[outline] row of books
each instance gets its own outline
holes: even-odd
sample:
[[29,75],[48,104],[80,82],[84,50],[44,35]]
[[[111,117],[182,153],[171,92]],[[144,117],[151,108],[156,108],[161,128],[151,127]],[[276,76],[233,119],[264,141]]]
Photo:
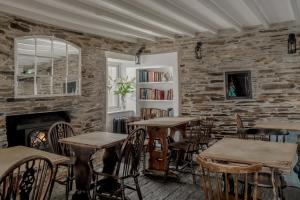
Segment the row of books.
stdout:
[[154,108],[141,108],[141,114],[140,116],[144,119],[148,119],[158,117],[167,117],[168,115],[168,114],[167,110],[165,110]]
[[150,100],[173,100],[173,89],[171,89],[167,91],[155,89],[145,88],[140,88],[140,99],[145,100],[145,99]]
[[156,72],[144,70],[140,70],[139,73],[139,82],[162,82],[164,78],[164,72]]

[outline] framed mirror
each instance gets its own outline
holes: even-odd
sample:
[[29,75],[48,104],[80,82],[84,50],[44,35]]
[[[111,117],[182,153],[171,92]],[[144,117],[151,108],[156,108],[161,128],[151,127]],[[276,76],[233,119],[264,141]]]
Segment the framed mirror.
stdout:
[[81,89],[81,49],[75,45],[63,40],[52,37],[42,36],[35,36],[31,37],[24,37],[15,39],[15,98],[34,97],[60,96],[71,95],[80,95]]

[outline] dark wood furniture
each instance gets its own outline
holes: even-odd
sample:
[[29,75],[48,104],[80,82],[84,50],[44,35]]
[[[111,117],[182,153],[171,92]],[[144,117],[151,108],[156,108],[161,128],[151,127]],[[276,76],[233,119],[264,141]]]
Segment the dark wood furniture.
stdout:
[[[139,121],[143,120],[141,119],[143,118],[136,116],[131,116],[133,117],[128,117],[126,121],[126,133],[129,134],[134,130],[138,128],[142,128],[140,126],[136,125],[132,125],[131,123]],[[143,164],[142,167],[143,167],[143,171],[145,171],[146,167],[146,155],[148,151],[148,145],[149,141],[147,138],[144,143],[144,146],[143,151],[141,155],[141,159]]]
[[[262,168],[262,164],[254,164],[247,166],[240,166],[227,164],[223,164],[215,163],[201,156],[197,156],[197,160],[200,166],[200,173],[201,171],[200,180],[200,185],[202,190],[205,194],[205,200],[222,200],[226,199],[242,200],[250,199],[257,200],[257,188],[258,180],[257,182],[258,173]],[[246,183],[243,188],[241,193],[239,193],[239,184],[238,179],[243,179],[247,183],[248,176],[254,174],[255,179],[254,180],[254,186],[252,198],[248,191],[248,186]],[[230,185],[233,179],[233,190],[231,190]]]
[[127,135],[96,131],[91,133],[83,134],[67,138],[60,139],[59,142],[65,144],[70,145],[74,151],[76,156],[75,167],[75,173],[76,191],[72,198],[74,200],[83,200],[90,199],[90,191],[91,173],[89,163],[89,159],[91,154],[95,153],[96,150],[105,149],[103,161],[104,166],[113,166],[118,160],[110,160],[111,157],[118,158],[117,151],[118,147],[127,137]]
[[280,182],[276,179],[275,172],[285,173],[289,174],[292,168],[296,161],[295,161],[297,146],[296,144],[284,143],[271,142],[267,141],[253,140],[238,139],[230,138],[224,138],[216,143],[212,146],[200,154],[202,156],[216,161],[237,163],[246,164],[252,164],[261,163],[265,167],[270,169],[272,175],[271,178],[272,186],[274,197],[278,198],[278,188],[281,187]]
[[60,121],[62,122],[60,122],[54,123],[50,128],[47,135],[48,139],[49,146],[51,151],[56,154],[66,156],[70,158],[68,162],[58,165],[58,170],[64,168],[68,171],[66,176],[62,176],[58,173],[55,178],[55,182],[59,183],[57,184],[65,185],[66,189],[66,199],[68,199],[69,193],[72,189],[74,177],[74,156],[69,145],[66,145],[58,142],[59,140],[60,139],[70,137],[75,135],[74,131],[70,123]]
[[17,161],[8,168],[0,177],[0,199],[3,200],[13,199],[30,200],[42,200],[46,199],[48,194],[51,183],[54,173],[54,169],[53,165],[49,159],[45,157],[37,156],[29,156]]
[[[141,128],[134,130],[130,133],[125,141],[122,146],[121,152],[117,162],[116,169],[113,168],[107,169],[99,167],[94,161],[96,157],[92,157],[90,160],[90,164],[93,171],[93,181],[95,185],[93,192],[93,199],[96,199],[96,197],[103,198],[112,198],[125,200],[125,189],[129,189],[137,191],[138,196],[140,200],[142,199],[142,195],[140,189],[138,181],[140,157],[143,151],[144,143],[146,136],[146,131]],[[127,179],[132,178],[135,184],[135,188],[129,185]]]
[[168,156],[167,158],[168,152],[168,142],[167,138],[169,134],[173,136],[176,131],[178,131],[185,136],[186,124],[192,121],[197,120],[197,117],[166,117],[164,118],[158,118],[130,123],[132,125],[143,126],[147,128],[147,132],[149,137],[149,143],[148,147],[149,151],[149,156],[148,169],[144,172],[147,173],[164,176],[168,173]]
[[[195,155],[209,147],[209,144],[212,139],[211,137],[213,125],[214,121],[212,117],[204,119],[192,121],[188,124],[186,133],[186,137],[182,141],[170,143],[169,146],[170,151],[169,158],[169,166],[175,161],[176,166],[175,170],[182,171],[186,172],[186,169],[188,169],[192,175],[194,183],[196,183],[195,170],[195,164],[193,159]],[[179,169],[179,164],[181,166]]]
[[244,127],[244,125],[240,115],[237,113],[236,112],[235,117],[237,128],[237,133],[239,138],[243,138],[246,139],[250,138],[251,139],[255,139],[264,140],[264,138],[266,138],[264,133],[263,133],[261,129],[255,128],[248,128]]

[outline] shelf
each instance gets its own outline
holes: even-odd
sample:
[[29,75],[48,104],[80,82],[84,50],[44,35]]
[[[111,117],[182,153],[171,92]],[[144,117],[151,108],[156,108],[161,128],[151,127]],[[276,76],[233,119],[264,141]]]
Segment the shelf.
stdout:
[[149,84],[172,84],[175,82],[171,81],[167,81],[169,82],[139,82],[140,85]]
[[152,102],[171,102],[175,100],[158,100],[144,99],[139,99],[139,101]]

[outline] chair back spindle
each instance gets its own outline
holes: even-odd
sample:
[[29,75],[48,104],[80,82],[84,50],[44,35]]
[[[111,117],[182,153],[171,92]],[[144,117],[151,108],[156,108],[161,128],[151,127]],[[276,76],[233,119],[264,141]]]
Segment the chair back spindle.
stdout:
[[133,176],[137,174],[138,174],[141,154],[143,150],[144,144],[146,137],[146,133],[145,129],[141,128],[139,128],[132,131],[123,144],[121,150],[121,157],[120,161],[117,166],[116,173],[116,175],[123,176],[121,177]]
[[128,117],[126,120],[125,125],[126,123],[126,133],[129,134],[134,130],[139,127],[135,126],[137,125],[130,125],[130,123],[134,122],[139,121],[143,118],[139,117]]
[[45,200],[48,193],[50,185],[53,178],[54,173],[53,166],[50,160],[46,158],[37,156],[32,156],[23,159],[15,164],[6,171],[0,178],[0,200],[18,200],[16,199],[25,200]]
[[[200,166],[200,174],[201,172],[200,181],[200,186],[203,191],[205,195],[205,200],[227,200],[231,199],[240,200],[244,200],[251,199],[256,200],[257,198],[258,172],[262,170],[262,165],[258,164],[247,166],[228,165],[216,163],[210,161],[200,156],[197,157],[197,161]],[[254,174],[254,178],[253,193],[251,194],[248,193],[248,181],[247,179],[249,174]],[[241,193],[239,195],[239,183],[238,179],[242,178],[245,180],[245,184],[243,188]]]
[[66,122],[56,122],[58,123],[54,123],[50,128],[47,135],[50,148],[54,154],[55,153],[61,155],[68,156],[68,157],[72,156],[70,146],[65,144],[59,143],[59,139],[70,137],[75,135],[72,127],[71,124],[70,124]]

